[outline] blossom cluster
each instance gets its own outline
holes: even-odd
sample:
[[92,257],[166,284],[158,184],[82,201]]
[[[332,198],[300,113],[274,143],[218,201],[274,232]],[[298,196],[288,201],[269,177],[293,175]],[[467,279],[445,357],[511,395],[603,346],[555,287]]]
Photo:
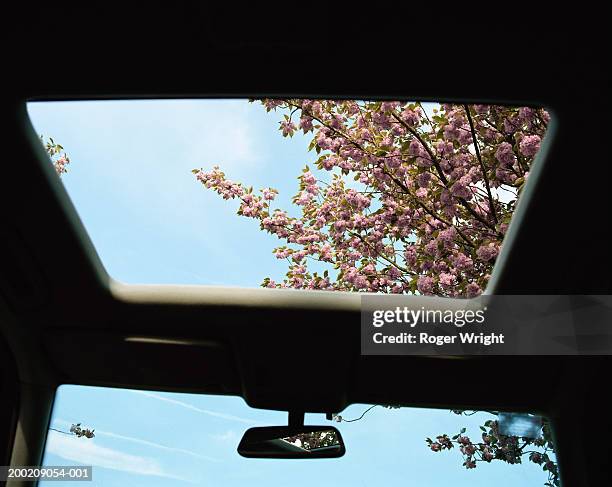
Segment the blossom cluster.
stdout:
[[64,151],[64,147],[57,143],[50,137],[45,143],[42,136],[40,138],[46,151],[52,162],[55,170],[57,174],[61,176],[62,174],[67,173],[67,166],[70,162],[70,160]]
[[[541,466],[544,471],[548,472],[548,481],[544,484],[549,487],[559,487],[559,473],[556,461],[552,459],[550,453],[554,451],[551,432],[549,424],[545,422],[542,429],[542,436],[538,438],[527,438],[515,436],[502,435],[499,430],[499,424],[497,420],[487,420],[481,428],[481,438],[477,441],[473,441],[469,436],[465,435],[466,429],[462,428],[460,432],[451,438],[446,434],[438,435],[435,440],[426,437],[426,443],[431,451],[436,452],[453,449],[456,445],[463,457],[463,466],[467,469],[476,468],[478,462],[490,463],[496,460],[511,464],[520,464],[525,455],[529,461]],[[456,411],[457,414],[462,414],[462,411]]]
[[[267,187],[258,194],[231,180],[216,166],[211,171],[193,170],[198,180],[224,198],[240,200],[239,214],[259,221],[261,229],[277,236],[283,244],[273,250],[275,257],[288,261],[288,271],[281,283],[266,277],[263,286],[276,287],[471,297],[479,295],[487,285],[520,193],[525,183],[549,122],[546,110],[526,107],[444,104],[433,110],[426,110],[422,104],[393,101],[371,102],[348,100],[260,99],[266,110],[284,112],[279,128],[284,137],[291,137],[299,131],[312,137],[308,149],[317,153],[316,170],[306,166],[299,177],[299,189],[292,201],[301,214],[292,217],[287,210],[270,208],[277,191]],[[322,275],[308,270],[308,263],[317,261],[330,268]]]

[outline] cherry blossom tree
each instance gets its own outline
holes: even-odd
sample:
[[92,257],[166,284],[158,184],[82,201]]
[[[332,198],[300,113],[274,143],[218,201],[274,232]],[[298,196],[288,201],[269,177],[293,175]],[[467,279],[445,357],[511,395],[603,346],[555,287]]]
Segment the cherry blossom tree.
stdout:
[[[238,215],[256,220],[262,230],[276,236],[282,244],[273,250],[275,257],[287,260],[288,270],[282,282],[266,277],[261,284],[266,287],[475,297],[486,287],[513,213],[550,120],[547,110],[537,108],[455,104],[443,104],[432,110],[417,102],[283,99],[260,99],[266,110],[282,113],[279,129],[284,137],[291,137],[298,131],[312,135],[309,150],[317,152],[316,170],[305,166],[299,177],[299,187],[292,201],[300,210],[295,216],[287,209],[271,208],[279,191],[269,187],[254,193],[253,188],[227,178],[218,165],[209,170],[193,169],[198,181],[227,200],[239,200]],[[533,439],[500,435],[497,420],[488,420],[481,427],[482,441],[473,442],[462,430],[451,438],[446,433],[425,441],[434,453],[459,447],[466,469],[474,469],[479,462],[501,461],[519,465],[525,456],[548,472],[547,486],[559,486],[558,467],[552,456],[553,447],[549,424],[543,423],[543,438]],[[321,274],[308,268],[313,263],[329,267]]]
[[[278,237],[281,244],[272,251],[277,258],[287,260],[288,270],[282,282],[266,276],[261,285],[270,288],[288,288],[473,297],[479,295],[486,286],[512,215],[549,121],[546,110],[529,107],[445,104],[429,111],[419,102],[282,99],[259,100],[267,110],[282,113],[279,129],[284,137],[291,137],[298,131],[313,135],[308,149],[317,153],[316,168],[304,167],[299,178],[299,187],[293,199],[299,214],[293,216],[288,209],[271,208],[278,191],[270,187],[255,192],[252,187],[228,179],[218,165],[209,170],[193,169],[197,180],[226,199],[239,200],[238,215],[256,220],[262,230]],[[314,262],[324,272],[310,271]]]
[[[481,462],[488,463],[499,461],[511,464],[522,464],[523,458],[540,466],[549,475],[544,485],[548,487],[558,487],[560,483],[558,467],[554,454],[554,448],[551,429],[549,422],[544,419],[540,438],[532,438],[500,434],[499,421],[495,419],[484,421],[484,425],[480,426],[480,439],[474,442],[466,433],[466,428],[462,428],[458,433],[451,437],[446,434],[442,434],[436,437],[435,441],[430,438],[426,438],[426,443],[432,451],[437,452],[451,450],[457,446],[463,458],[463,466],[467,469],[473,469]],[[453,413],[470,415],[475,413],[457,410]]]

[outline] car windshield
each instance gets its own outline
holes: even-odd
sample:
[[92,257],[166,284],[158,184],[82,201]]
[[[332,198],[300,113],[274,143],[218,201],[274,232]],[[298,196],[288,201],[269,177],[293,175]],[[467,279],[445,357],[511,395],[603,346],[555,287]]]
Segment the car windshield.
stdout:
[[[92,486],[174,486],[179,485],[268,487],[272,485],[348,487],[378,485],[474,486],[479,485],[514,486],[539,486],[556,479],[556,461],[546,420],[536,430],[536,439],[511,435],[529,433],[520,425],[512,431],[505,431],[498,413],[398,407],[391,405],[352,405],[328,421],[325,414],[306,414],[306,424],[333,425],[339,429],[346,445],[346,453],[342,458],[307,460],[265,459],[243,458],[236,451],[243,432],[252,426],[285,425],[288,413],[250,408],[240,397],[157,392],[65,385],[59,388],[54,407],[44,455],[44,466],[92,466]],[[47,483],[50,487],[62,485],[62,479]]]

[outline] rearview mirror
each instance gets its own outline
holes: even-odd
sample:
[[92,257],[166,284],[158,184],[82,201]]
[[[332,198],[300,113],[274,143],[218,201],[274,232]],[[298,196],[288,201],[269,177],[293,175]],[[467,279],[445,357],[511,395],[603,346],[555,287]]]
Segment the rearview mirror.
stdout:
[[238,452],[241,456],[249,458],[287,458],[291,459],[304,458],[334,458],[341,457],[345,452],[344,444],[340,433],[336,428],[328,426],[303,426],[299,427],[276,426],[272,427],[261,427],[251,428],[246,431],[238,447]]

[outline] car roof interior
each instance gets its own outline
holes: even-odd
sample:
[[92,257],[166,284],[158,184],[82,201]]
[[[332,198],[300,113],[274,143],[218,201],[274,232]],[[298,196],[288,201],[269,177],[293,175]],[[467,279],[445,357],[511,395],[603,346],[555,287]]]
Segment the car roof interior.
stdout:
[[[348,46],[329,48],[320,35],[311,44],[297,35],[293,40],[274,29],[266,29],[264,18],[253,24],[210,12],[192,2],[173,8],[160,6],[95,9],[94,15],[83,7],[60,15],[67,34],[50,32],[45,20],[54,15],[50,6],[31,13],[24,10],[11,29],[39,51],[22,46],[10,54],[13,78],[5,92],[5,154],[2,173],[0,240],[0,464],[40,465],[56,388],[62,383],[242,396],[250,407],[327,413],[340,411],[352,403],[391,404],[420,407],[539,412],[551,418],[564,486],[606,485],[607,463],[612,456],[610,443],[598,435],[611,431],[610,356],[365,356],[360,354],[360,296],[341,293],[277,291],[180,286],[126,285],[112,280],[106,273],[60,181],[56,178],[29,120],[25,103],[30,100],[296,96],[327,98],[408,99],[546,106],[552,114],[551,144],[539,176],[522,208],[516,233],[505,243],[504,258],[497,266],[491,291],[497,294],[610,294],[612,290],[612,255],[609,242],[612,173],[609,152],[611,100],[609,78],[589,65],[592,59],[605,54],[593,48],[599,40],[543,42],[537,59],[502,67],[494,62],[494,48],[484,53],[477,72],[469,62],[445,70],[433,62],[406,76],[366,59],[376,59],[377,48]],[[353,80],[343,72],[343,63],[353,62],[353,55],[369,67]],[[189,341],[189,345],[124,340],[128,337]],[[88,47],[82,51],[72,46],[77,39]],[[314,347],[325,347],[326,353],[311,354]],[[291,356],[290,366],[278,364]]]

